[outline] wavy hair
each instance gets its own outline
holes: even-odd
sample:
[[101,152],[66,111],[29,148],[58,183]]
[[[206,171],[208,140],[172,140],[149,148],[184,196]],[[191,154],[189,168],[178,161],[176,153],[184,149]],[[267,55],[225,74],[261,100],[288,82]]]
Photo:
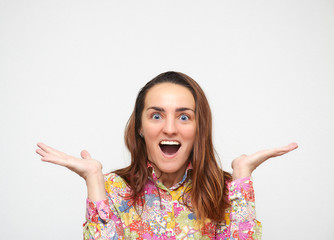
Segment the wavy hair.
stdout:
[[[185,87],[191,91],[195,101],[195,109],[196,131],[193,150],[189,157],[193,167],[191,175],[191,184],[186,192],[190,192],[191,207],[195,214],[197,219],[204,220],[208,218],[216,222],[220,222],[224,220],[225,209],[230,206],[228,199],[228,190],[226,185],[232,178],[230,174],[222,170],[217,162],[212,141],[212,117],[210,107],[203,91],[196,81],[183,73],[170,71],[161,74],[149,81],[139,92],[135,104],[134,109],[128,121],[125,131],[125,143],[131,154],[131,162],[129,166],[115,171],[115,173],[122,177],[126,182],[132,191],[130,198],[132,199],[134,206],[143,204],[142,199],[144,187],[148,180],[150,172],[147,166],[148,157],[147,156],[146,147],[144,139],[140,137],[139,133],[141,126],[141,118],[144,107],[146,94],[152,87],[160,83],[174,83]],[[186,203],[183,197],[184,204],[190,208]]]

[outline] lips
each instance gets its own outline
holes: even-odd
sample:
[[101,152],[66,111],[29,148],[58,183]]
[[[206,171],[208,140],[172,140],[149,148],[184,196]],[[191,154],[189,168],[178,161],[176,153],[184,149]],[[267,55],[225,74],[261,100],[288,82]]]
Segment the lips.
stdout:
[[177,141],[173,140],[164,140],[159,143],[159,144],[161,151],[165,154],[163,155],[171,156],[175,155],[181,146],[181,143]]

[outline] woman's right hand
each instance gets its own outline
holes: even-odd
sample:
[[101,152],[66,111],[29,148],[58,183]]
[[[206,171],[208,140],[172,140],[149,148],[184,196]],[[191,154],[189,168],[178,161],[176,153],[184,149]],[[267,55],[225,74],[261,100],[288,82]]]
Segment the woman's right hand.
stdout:
[[96,160],[92,159],[89,153],[85,150],[82,151],[81,154],[82,159],[72,156],[66,154],[42,143],[38,143],[37,145],[39,148],[35,151],[42,157],[41,160],[43,161],[52,163],[66,167],[79,175],[86,180],[90,177],[94,175],[102,173],[102,164]]
[[63,166],[71,170],[81,176],[86,182],[87,187],[88,191],[88,198],[92,201],[96,201],[105,199],[106,197],[104,186],[104,177],[102,171],[102,165],[99,161],[92,159],[89,153],[85,149],[81,153],[81,158],[76,157],[68,155],[42,143],[38,143],[37,146],[39,147],[36,151],[42,158],[40,160]]

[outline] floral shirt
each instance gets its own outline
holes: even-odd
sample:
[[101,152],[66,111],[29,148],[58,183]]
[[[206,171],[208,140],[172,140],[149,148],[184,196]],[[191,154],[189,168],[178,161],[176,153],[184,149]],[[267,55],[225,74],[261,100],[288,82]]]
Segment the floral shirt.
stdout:
[[165,187],[157,178],[153,170],[152,175],[145,187],[145,204],[135,209],[130,199],[126,198],[131,192],[124,179],[113,173],[105,174],[105,186],[108,199],[94,202],[87,199],[87,206],[86,221],[84,224],[84,240],[103,239],[103,240],[116,239],[149,239],[153,240],[160,239],[217,239],[234,240],[238,239],[242,240],[261,239],[261,223],[255,219],[255,214],[254,193],[252,181],[250,177],[235,180],[228,184],[229,190],[229,199],[231,203],[231,207],[225,211],[225,221],[219,224],[211,222],[208,218],[203,224],[196,220],[195,214],[182,203],[182,196],[188,185],[192,181],[186,177],[192,165],[189,165],[182,180],[171,188]]

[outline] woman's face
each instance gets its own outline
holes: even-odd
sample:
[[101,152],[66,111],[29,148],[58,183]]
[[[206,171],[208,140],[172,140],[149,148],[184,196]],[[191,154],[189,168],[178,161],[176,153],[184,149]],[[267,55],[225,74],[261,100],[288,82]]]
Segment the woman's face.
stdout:
[[160,83],[151,88],[146,95],[144,107],[142,115],[142,123],[141,132],[144,136],[149,160],[154,163],[159,170],[165,173],[178,173],[183,174],[187,166],[187,161],[192,150],[196,131],[195,110],[195,102],[192,94],[187,88],[177,84],[169,83]]

